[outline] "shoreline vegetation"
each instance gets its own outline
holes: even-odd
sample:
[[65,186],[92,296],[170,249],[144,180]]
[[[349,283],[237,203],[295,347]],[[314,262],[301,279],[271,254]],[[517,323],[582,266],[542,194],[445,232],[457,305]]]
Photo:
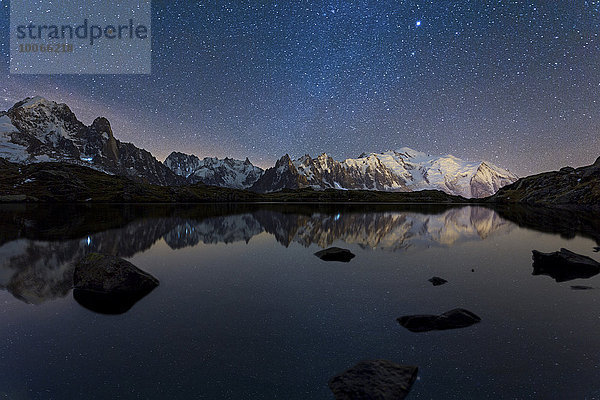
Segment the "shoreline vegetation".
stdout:
[[392,192],[361,190],[343,190],[285,189],[277,192],[263,193],[200,184],[173,186],[163,186],[135,181],[122,176],[111,175],[86,167],[65,163],[38,163],[26,165],[14,164],[0,158],[0,203],[233,203],[364,203],[478,205],[496,205],[517,204],[568,208],[597,209],[600,205],[600,157],[593,165],[576,169],[564,168],[559,171],[543,173],[520,179],[516,182],[501,189],[493,196],[482,199],[469,199],[435,190],[408,192]]

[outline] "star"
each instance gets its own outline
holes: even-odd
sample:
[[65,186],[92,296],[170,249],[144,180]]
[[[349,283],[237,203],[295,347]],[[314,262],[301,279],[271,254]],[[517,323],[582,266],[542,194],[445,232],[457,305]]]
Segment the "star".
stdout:
[[[581,1],[581,7],[537,6],[541,2],[485,0],[475,1],[390,0],[366,1],[263,2],[231,1],[220,2],[179,2],[172,8],[157,3],[153,14],[152,75],[11,75],[8,70],[0,71],[0,113],[27,96],[38,94],[70,105],[87,124],[102,114],[111,121],[116,138],[143,147],[162,160],[174,150],[204,156],[260,160],[260,167],[271,167],[286,152],[293,158],[327,152],[339,160],[363,153],[409,146],[430,154],[450,154],[474,161],[490,159],[522,176],[572,165],[579,166],[592,164],[600,153],[597,129],[600,124],[600,102],[595,95],[600,86],[600,16],[598,0]],[[0,30],[10,31],[9,8],[0,6]],[[13,47],[0,40],[0,57],[6,65]],[[515,15],[522,26],[515,30]]]

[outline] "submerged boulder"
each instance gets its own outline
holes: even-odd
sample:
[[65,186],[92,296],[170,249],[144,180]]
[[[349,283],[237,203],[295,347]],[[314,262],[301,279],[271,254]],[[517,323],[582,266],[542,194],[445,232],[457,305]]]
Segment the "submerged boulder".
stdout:
[[93,311],[106,314],[118,314],[126,312],[138,301],[159,285],[159,281],[151,275],[141,270],[125,260],[112,256],[92,253],[81,260],[75,267],[73,279],[73,295],[76,301],[83,306]]
[[316,256],[325,261],[331,261],[348,262],[356,256],[348,250],[336,247],[330,247],[332,248],[325,249],[315,253]]
[[581,285],[575,285],[570,287],[572,288],[570,289],[575,290],[594,290],[595,288],[593,287]]
[[546,275],[552,277],[558,282],[563,282],[576,279],[588,279],[600,273],[600,264],[591,258],[586,256],[580,255],[563,248],[559,252],[545,253],[533,250],[533,275]]
[[417,366],[402,366],[386,360],[375,360],[373,361],[363,361],[342,373],[330,379],[328,385],[334,395],[336,400],[402,400],[408,395],[414,382],[417,378],[418,370]]
[[481,321],[481,318],[475,314],[467,310],[458,308],[439,315],[413,315],[400,317],[397,320],[402,326],[412,332],[426,332],[436,330],[443,330],[465,328],[475,324]]
[[444,279],[439,277],[433,277],[427,280],[433,284],[433,286],[439,286],[444,284],[448,281]]

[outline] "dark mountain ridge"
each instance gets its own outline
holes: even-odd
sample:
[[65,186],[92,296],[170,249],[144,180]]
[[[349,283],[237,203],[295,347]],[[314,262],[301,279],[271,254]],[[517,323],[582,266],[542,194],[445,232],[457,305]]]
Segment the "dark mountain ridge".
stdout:
[[600,208],[600,156],[593,165],[577,168],[565,167],[557,171],[543,173],[519,179],[513,184],[503,187],[494,195],[485,200],[492,203],[510,204],[515,203],[542,206],[571,206]]

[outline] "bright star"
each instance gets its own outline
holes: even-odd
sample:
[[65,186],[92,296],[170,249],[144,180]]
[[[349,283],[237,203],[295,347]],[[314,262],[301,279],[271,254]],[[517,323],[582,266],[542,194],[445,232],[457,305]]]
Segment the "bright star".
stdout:
[[416,22],[416,25],[417,27],[421,26],[421,22],[422,23],[420,20]]

